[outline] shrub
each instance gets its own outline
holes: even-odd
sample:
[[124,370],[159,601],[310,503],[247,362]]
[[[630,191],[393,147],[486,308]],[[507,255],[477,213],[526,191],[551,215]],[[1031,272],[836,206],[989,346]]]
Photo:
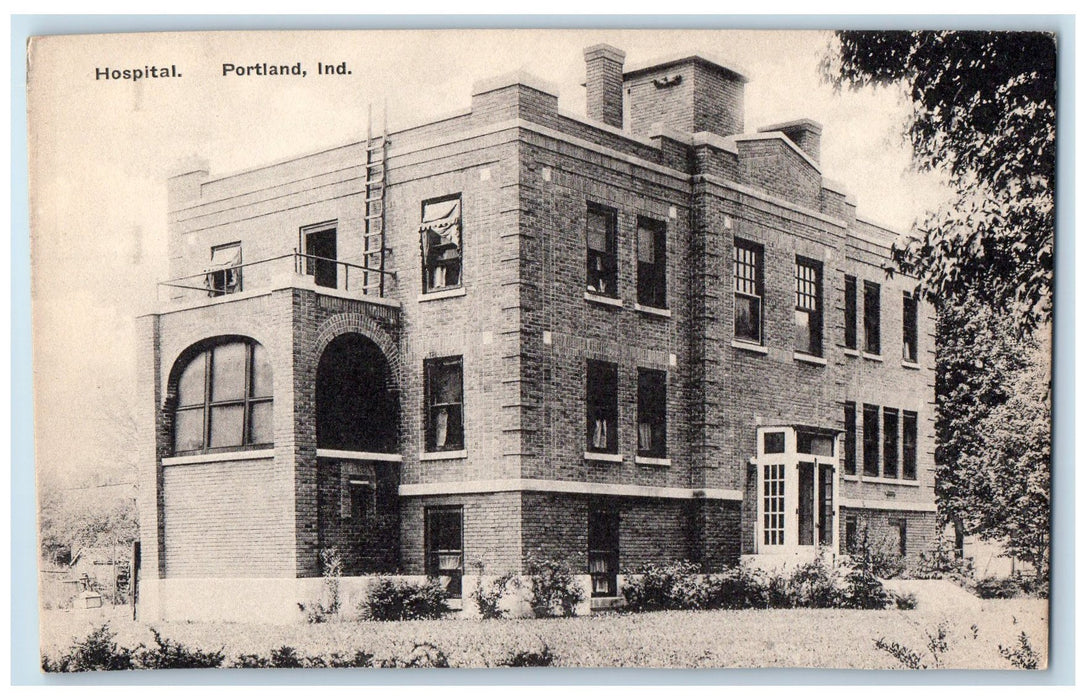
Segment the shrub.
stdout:
[[886,652],[892,656],[906,669],[915,670],[926,669],[927,665],[923,663],[921,654],[904,645],[897,642],[886,642],[884,638],[879,638],[874,643],[876,648]]
[[667,564],[649,566],[640,572],[640,578],[624,585],[622,590],[628,609],[632,611],[643,611],[669,609],[699,609],[705,607],[709,588],[700,573],[697,565],[686,561],[677,561]]
[[377,665],[384,668],[449,668],[448,658],[442,650],[430,642],[415,642],[412,648],[404,653],[380,660]]
[[393,580],[381,576],[369,589],[366,599],[360,606],[361,612],[369,618],[382,621],[393,620],[432,619],[439,618],[449,610],[447,603],[448,594],[444,586],[437,579],[431,578],[420,584]]
[[997,598],[1012,598],[1020,596],[1024,592],[1020,580],[1014,577],[1000,577],[993,576],[978,580],[974,584],[974,589],[978,597],[986,599]]
[[858,567],[850,572],[845,576],[846,586],[842,601],[844,607],[860,609],[884,609],[890,604],[890,596],[883,585],[870,570]]
[[722,573],[709,575],[706,579],[706,589],[704,603],[705,607],[711,609],[743,609],[768,607],[767,589],[762,580],[760,571],[742,566],[728,568]]
[[172,641],[161,636],[159,632],[152,628],[155,645],[152,649],[142,649],[134,653],[134,667],[144,669],[214,668],[221,666],[224,659],[223,649],[213,652],[208,652],[197,649],[191,649],[182,643]]
[[869,571],[878,578],[887,579],[900,577],[904,573],[906,566],[905,558],[901,556],[897,549],[897,543],[893,542],[886,533],[876,538],[872,536],[870,529],[865,522],[860,531],[858,543],[848,552],[854,565]]
[[299,608],[306,616],[307,623],[321,623],[338,616],[341,607],[340,590],[340,579],[342,575],[343,564],[342,557],[336,547],[321,549],[319,554],[320,558],[325,598],[309,605],[298,603]]
[[496,664],[497,666],[518,667],[543,667],[552,666],[555,659],[550,647],[540,638],[537,647],[530,649],[521,649],[511,653]]
[[912,610],[916,608],[918,603],[916,595],[913,593],[893,593],[894,604],[898,610]]
[[568,564],[531,554],[526,558],[525,570],[532,585],[530,600],[530,605],[536,617],[553,617],[557,616],[568,617],[574,615],[576,606],[584,600],[584,592]]
[[485,568],[481,562],[477,562],[475,566],[477,573],[476,585],[472,595],[476,601],[479,613],[483,619],[501,619],[505,613],[501,607],[501,602],[507,593],[520,587],[519,577],[513,573],[507,573],[495,579],[488,584],[484,586],[483,579]]
[[813,561],[797,567],[788,578],[786,585],[786,595],[790,599],[791,607],[802,607],[823,608],[836,607],[840,605],[842,595],[837,571],[827,565],[824,559],[820,556]]
[[1034,670],[1038,668],[1039,662],[1039,658],[1032,646],[1029,637],[1025,631],[1022,631],[1019,636],[1015,647],[1005,647],[1001,645],[998,646],[999,652],[1001,656],[1010,662],[1013,667],[1026,670]]
[[75,672],[109,670],[124,670],[133,669],[132,650],[115,644],[115,634],[107,623],[92,630],[85,639],[74,641],[71,649],[57,659],[52,659],[46,655],[42,655],[42,669],[46,672]]
[[928,550],[921,552],[918,557],[916,565],[911,572],[912,577],[920,579],[941,579],[946,578],[961,581],[972,577],[971,561],[959,556],[953,544],[944,536],[940,536],[934,545]]

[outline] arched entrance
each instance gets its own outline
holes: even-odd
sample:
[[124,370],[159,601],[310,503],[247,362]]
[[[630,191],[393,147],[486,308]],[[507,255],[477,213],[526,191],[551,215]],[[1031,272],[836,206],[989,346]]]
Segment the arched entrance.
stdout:
[[398,452],[398,426],[399,406],[389,362],[377,345],[367,337],[356,333],[347,333],[337,337],[328,344],[318,362],[316,381],[316,437],[318,449],[328,449],[380,453]]

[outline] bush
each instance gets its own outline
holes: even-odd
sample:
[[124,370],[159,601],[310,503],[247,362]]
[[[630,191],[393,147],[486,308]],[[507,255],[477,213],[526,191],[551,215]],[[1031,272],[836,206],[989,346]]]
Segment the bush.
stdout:
[[519,577],[513,573],[507,573],[495,579],[484,587],[483,578],[486,567],[480,562],[475,565],[477,572],[476,585],[472,595],[475,599],[480,616],[484,619],[500,619],[505,615],[500,603],[508,592],[520,587]]
[[152,627],[151,631],[155,641],[155,647],[150,649],[141,649],[133,653],[135,668],[148,669],[212,668],[216,668],[222,665],[224,656],[222,648],[215,652],[206,652],[199,649],[192,649],[179,642],[174,642],[161,636],[159,632]]
[[894,593],[893,596],[894,603],[897,609],[902,610],[912,610],[916,608],[918,603],[916,595],[913,593]]
[[584,591],[577,581],[571,568],[565,563],[540,557],[533,554],[527,557],[525,568],[528,577],[532,585],[530,599],[530,605],[536,617],[574,616],[577,605],[584,600]]
[[57,659],[52,659],[46,655],[42,655],[42,669],[46,672],[74,672],[112,670],[126,670],[133,669],[132,650],[116,645],[115,636],[108,623],[94,629],[86,638],[80,641],[73,641],[73,646],[69,651]]
[[959,556],[953,544],[944,536],[940,536],[931,549],[921,552],[918,557],[916,565],[911,572],[912,577],[920,579],[951,579],[959,581],[967,580],[972,577],[971,561]]
[[840,606],[842,595],[837,571],[827,565],[820,555],[814,561],[797,567],[788,578],[786,585],[786,594],[791,603],[791,607],[827,608]]
[[1002,644],[998,645],[998,649],[1001,656],[1011,663],[1013,667],[1025,670],[1034,670],[1038,668],[1040,658],[1032,647],[1028,634],[1022,630],[1017,640],[1017,646],[1013,647],[1004,647]]
[[446,601],[449,594],[439,580],[432,578],[421,584],[397,581],[381,577],[369,589],[366,600],[360,605],[360,610],[364,616],[381,621],[395,620],[434,619],[439,618],[450,610]]
[[511,653],[505,658],[501,660],[496,664],[497,666],[518,667],[545,667],[552,666],[554,662],[554,656],[550,648],[545,642],[540,639],[537,647],[532,649],[522,649]]
[[848,552],[854,565],[868,571],[878,578],[889,579],[900,577],[906,570],[906,560],[899,552],[897,543],[892,541],[887,534],[874,539],[868,526],[865,522],[860,531],[859,541]]
[[870,570],[858,567],[850,572],[845,576],[846,588],[841,602],[843,607],[859,609],[885,609],[890,603],[890,596],[881,582]]
[[415,642],[410,650],[392,657],[380,660],[377,665],[384,668],[449,668],[448,658],[442,650],[430,642]]
[[767,587],[761,578],[762,571],[741,566],[726,569],[723,573],[709,575],[706,579],[706,588],[704,606],[709,609],[743,609],[768,607]]
[[669,609],[699,609],[705,607],[709,588],[700,573],[698,565],[685,561],[676,561],[668,564],[653,565],[641,571],[639,579],[631,581],[623,586],[622,592],[626,600],[626,608],[634,612]]
[[974,589],[978,597],[986,599],[999,598],[1012,598],[1020,596],[1024,593],[1021,581],[1014,577],[1000,577],[993,576],[978,580],[974,584]]
[[324,591],[324,600],[320,600],[308,605],[298,602],[298,606],[305,616],[308,623],[321,623],[339,615],[341,603],[340,594],[340,579],[342,575],[343,561],[337,547],[320,549],[320,557]]

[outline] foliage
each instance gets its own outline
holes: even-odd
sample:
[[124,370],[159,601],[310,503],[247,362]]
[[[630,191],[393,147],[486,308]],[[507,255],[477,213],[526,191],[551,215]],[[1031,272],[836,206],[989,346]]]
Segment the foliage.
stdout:
[[521,649],[511,652],[504,658],[498,661],[496,666],[521,667],[546,667],[554,665],[555,657],[548,644],[541,639],[537,639],[538,643],[531,648]]
[[918,557],[917,563],[910,572],[910,577],[918,579],[949,579],[954,580],[961,584],[972,578],[972,566],[971,561],[959,556],[952,542],[947,538],[941,535],[930,549],[921,552]]
[[525,562],[525,572],[531,583],[530,605],[536,617],[573,617],[577,605],[584,600],[585,594],[572,569],[566,562],[545,558],[533,553],[527,556]]
[[1040,660],[1038,655],[1032,647],[1030,639],[1026,632],[1022,631],[1017,639],[1017,645],[1014,647],[1004,647],[1001,643],[998,647],[1000,655],[1009,661],[1013,667],[1026,670],[1037,670]]
[[918,603],[917,596],[913,593],[909,592],[899,593],[894,592],[892,595],[895,607],[900,610],[912,610],[916,608]]
[[624,584],[622,593],[626,601],[626,608],[633,612],[668,609],[697,609],[705,606],[707,590],[697,565],[687,561],[676,561],[671,563],[651,565],[639,572],[640,576]]
[[886,652],[892,656],[906,669],[915,670],[926,669],[927,665],[923,662],[921,654],[906,646],[897,642],[887,642],[884,638],[880,638],[874,641],[875,648]]
[[839,573],[827,564],[823,557],[819,556],[813,561],[798,567],[792,572],[788,580],[787,589],[794,607],[830,608],[840,606],[842,599],[842,591],[839,584]]
[[364,616],[376,620],[402,620],[439,618],[449,611],[447,602],[448,593],[439,580],[430,577],[423,583],[414,583],[379,577],[368,590],[366,600],[360,604],[360,610]]
[[412,648],[403,653],[399,653],[392,657],[379,660],[376,665],[385,668],[449,668],[450,664],[446,655],[441,649],[429,642],[414,642]]
[[902,90],[913,104],[906,135],[912,146],[915,167],[944,172],[957,197],[921,224],[923,238],[894,246],[900,269],[916,276],[930,300],[957,299],[968,289],[990,308],[1010,310],[1018,331],[1029,331],[1052,318],[1051,290],[1053,261],[1056,88],[1056,43],[1053,35],[1034,32],[974,31],[838,31],[836,47],[823,60],[823,75],[837,87],[893,86]]
[[107,623],[93,630],[85,639],[74,641],[71,649],[55,660],[43,654],[42,661],[42,669],[46,672],[70,672],[124,670],[133,668],[132,650],[117,644],[115,640],[116,635]]
[[760,577],[764,572],[744,566],[728,567],[723,572],[706,577],[705,607],[711,609],[741,609],[769,607],[767,591]]
[[905,558],[901,556],[897,542],[891,540],[889,534],[885,532],[878,536],[874,536],[867,520],[862,518],[857,531],[857,540],[849,553],[854,565],[869,572],[877,578],[888,579],[896,578],[902,575],[906,568]]
[[343,558],[336,547],[321,549],[319,554],[320,558],[325,598],[309,605],[298,603],[299,607],[306,616],[307,623],[322,623],[339,616],[341,606],[340,587],[343,566]]
[[841,601],[844,607],[860,609],[885,609],[890,603],[890,596],[883,585],[869,568],[857,567],[845,575],[846,588]]
[[500,605],[506,594],[522,586],[516,573],[506,573],[496,578],[484,585],[483,580],[486,568],[482,562],[475,562],[474,567],[477,571],[475,588],[472,594],[476,602],[480,616],[484,619],[501,619],[504,615],[504,611]]
[[150,649],[140,649],[133,654],[135,668],[150,669],[211,668],[220,667],[224,659],[223,648],[213,652],[207,652],[197,649],[192,649],[180,642],[173,641],[162,637],[158,631],[153,628],[151,630],[156,645]]

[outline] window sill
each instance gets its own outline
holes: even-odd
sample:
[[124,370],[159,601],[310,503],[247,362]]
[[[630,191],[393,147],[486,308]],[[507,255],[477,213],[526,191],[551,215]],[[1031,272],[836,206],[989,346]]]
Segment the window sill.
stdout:
[[670,310],[662,308],[649,306],[645,306],[635,303],[634,308],[636,311],[650,315],[667,318],[671,318],[672,315]]
[[864,359],[878,362],[883,362],[883,358],[881,354],[875,354],[869,353],[865,351],[861,354]]
[[432,452],[424,452],[420,454],[419,461],[433,461],[457,459],[466,459],[467,455],[467,450],[448,450],[450,451]]
[[768,349],[763,345],[759,345],[734,339],[730,342],[732,347],[750,352],[764,355],[768,354]]
[[858,350],[849,348],[844,348],[842,353],[846,356],[855,357],[859,357],[860,353]]
[[584,294],[584,300],[604,305],[621,308],[624,304],[620,298],[604,296],[587,291]]
[[594,461],[620,463],[624,460],[621,454],[610,453],[586,452],[584,454],[584,459],[587,461]]
[[666,467],[671,467],[671,458],[665,458],[641,456],[635,456],[635,463],[643,465]]
[[419,303],[455,297],[461,297],[466,295],[466,290],[462,287],[420,294],[417,299]]
[[402,462],[402,456],[394,453],[379,453],[359,451],[322,448],[318,448],[316,452],[318,458],[344,459],[348,460],[363,461]]
[[898,486],[907,486],[920,487],[919,481],[915,479],[892,478],[888,477],[861,476],[857,479],[863,483],[870,483],[891,485]]
[[902,360],[901,365],[904,368],[912,370],[920,370],[921,368],[919,363],[906,360]]
[[274,449],[258,449],[256,450],[240,450],[225,452],[206,453],[171,457],[163,457],[162,466],[168,466],[235,461],[270,459],[274,458]]
[[814,365],[826,366],[827,362],[825,358],[815,356],[799,352],[794,352],[793,355],[794,360]]

